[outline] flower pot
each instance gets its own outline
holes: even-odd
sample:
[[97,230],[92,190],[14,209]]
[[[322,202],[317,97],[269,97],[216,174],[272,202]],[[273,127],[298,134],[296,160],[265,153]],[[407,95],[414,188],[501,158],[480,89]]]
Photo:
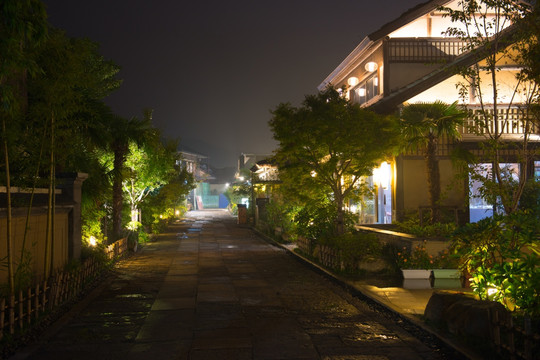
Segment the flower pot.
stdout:
[[461,275],[461,272],[457,269],[433,269],[433,274],[435,279],[460,279]]
[[419,269],[402,269],[403,278],[407,280],[408,279],[429,279],[431,275],[431,270]]

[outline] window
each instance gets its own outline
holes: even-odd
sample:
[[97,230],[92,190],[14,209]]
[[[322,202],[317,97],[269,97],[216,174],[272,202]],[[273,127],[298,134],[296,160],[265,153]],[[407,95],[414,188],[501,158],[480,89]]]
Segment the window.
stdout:
[[540,181],[540,161],[534,161],[534,177],[536,181]]
[[[494,212],[503,213],[500,199],[497,199],[495,206],[482,196],[483,190],[483,183],[477,179],[470,177],[469,180],[469,190],[470,194],[469,203],[469,210],[470,222],[473,223],[487,217],[493,217]],[[519,181],[519,177],[520,169],[519,164],[515,163],[499,163],[502,175],[508,179],[511,177],[513,181]],[[477,175],[482,178],[489,179],[493,179],[492,167],[492,163],[482,163],[475,167],[474,170]],[[536,165],[535,167],[535,174],[536,172]]]
[[379,94],[379,79],[376,73],[374,75],[362,82],[357,86],[351,90],[351,97],[352,101],[361,105],[366,103],[373,98]]

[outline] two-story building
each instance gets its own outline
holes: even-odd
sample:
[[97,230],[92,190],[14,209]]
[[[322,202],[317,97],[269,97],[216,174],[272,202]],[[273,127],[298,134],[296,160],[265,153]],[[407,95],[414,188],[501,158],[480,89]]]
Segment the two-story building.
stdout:
[[[518,141],[523,138],[524,128],[518,109],[527,99],[516,90],[516,76],[521,67],[509,57],[501,57],[497,64],[497,98],[489,97],[489,93],[479,94],[472,85],[464,94],[459,84],[469,81],[458,70],[479,64],[483,70],[484,60],[460,38],[446,32],[450,28],[465,30],[464,25],[453,21],[441,7],[460,9],[460,0],[432,0],[420,4],[368,35],[335,69],[319,86],[319,91],[330,85],[336,88],[347,87],[346,95],[350,100],[381,113],[398,113],[403,104],[440,101],[450,104],[457,101],[474,114],[481,104],[489,106],[496,102],[504,114],[495,125],[491,119],[488,128],[496,127],[506,141]],[[360,223],[390,223],[404,218],[406,214],[429,206],[426,166],[421,152],[409,151],[384,162],[367,181],[376,187],[376,195],[359,204],[352,204],[350,210],[358,212]],[[453,209],[462,222],[473,221],[491,215],[494,209],[475,194],[478,184],[465,180],[456,180],[457,170],[452,166],[451,151],[456,145],[456,141],[441,139],[438,150],[441,187],[444,192],[441,205]],[[461,135],[460,144],[476,155],[482,157],[484,151],[481,145],[489,137],[474,130],[474,118],[469,118],[459,130]],[[519,169],[517,154],[508,151],[504,161]],[[500,25],[497,35],[512,31],[511,21]],[[480,70],[480,78],[489,84],[489,72]],[[486,12],[486,21],[493,20],[497,14]],[[539,172],[539,163],[533,162],[529,168]],[[532,136],[531,141],[539,141],[538,136]]]

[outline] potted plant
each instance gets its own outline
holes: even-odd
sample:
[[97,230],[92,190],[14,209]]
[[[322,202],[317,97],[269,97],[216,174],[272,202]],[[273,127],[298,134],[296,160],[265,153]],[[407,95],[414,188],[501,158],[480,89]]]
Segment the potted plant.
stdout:
[[444,249],[446,250],[441,251],[437,256],[433,258],[432,268],[433,274],[435,279],[459,279],[461,276],[461,272],[458,268],[458,259],[450,253],[448,249]]
[[404,246],[402,251],[397,253],[398,260],[398,264],[402,272],[404,279],[429,279],[433,262],[433,259],[428,255],[425,242],[421,245],[416,246],[411,252]]

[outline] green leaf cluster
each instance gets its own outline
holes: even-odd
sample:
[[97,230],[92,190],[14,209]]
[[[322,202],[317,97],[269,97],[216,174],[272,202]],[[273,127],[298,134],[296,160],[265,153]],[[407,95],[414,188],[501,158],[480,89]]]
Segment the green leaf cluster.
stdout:
[[[341,234],[345,231],[344,203],[358,195],[362,190],[362,177],[371,175],[372,169],[378,166],[385,158],[393,153],[398,143],[398,133],[397,120],[392,117],[379,115],[349,101],[343,96],[343,92],[330,87],[314,95],[307,95],[301,107],[295,107],[288,103],[282,103],[273,110],[269,124],[279,145],[275,155],[284,191],[289,199],[303,206],[307,204],[314,209],[318,204],[333,205],[334,234]],[[309,213],[315,212],[310,209]]]
[[504,216],[500,215],[484,219],[474,224],[469,224],[456,233],[453,246],[461,258],[461,268],[470,275],[471,287],[480,298],[497,301],[506,306],[509,310],[521,312],[534,316],[540,316],[540,225],[536,216],[532,215],[530,211],[517,211],[509,215]]

